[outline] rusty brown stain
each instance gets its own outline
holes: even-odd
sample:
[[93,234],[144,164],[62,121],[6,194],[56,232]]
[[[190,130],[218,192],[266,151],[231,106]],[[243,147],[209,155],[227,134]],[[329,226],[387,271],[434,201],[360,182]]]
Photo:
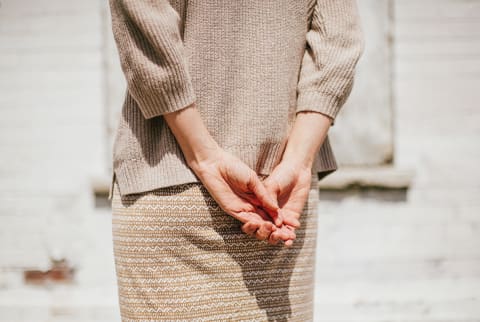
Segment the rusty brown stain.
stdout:
[[24,270],[24,280],[26,283],[37,284],[42,284],[51,282],[58,283],[67,283],[73,281],[75,269],[69,265],[68,260],[64,259],[56,260],[51,258],[51,268],[45,271],[39,270]]

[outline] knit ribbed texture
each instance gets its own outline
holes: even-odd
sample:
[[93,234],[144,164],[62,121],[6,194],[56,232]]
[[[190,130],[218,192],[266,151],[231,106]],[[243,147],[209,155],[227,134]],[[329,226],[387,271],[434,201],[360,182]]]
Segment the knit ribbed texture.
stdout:
[[[234,154],[258,173],[268,175],[280,161],[296,114],[301,111],[317,111],[335,119],[352,88],[355,66],[363,50],[363,41],[355,0],[325,0],[321,1],[303,0],[261,1],[232,1],[218,3],[214,1],[110,0],[113,32],[128,87],[114,143],[113,168],[122,195],[147,191],[163,187],[200,181],[186,164],[180,148],[162,115],[176,111],[195,103],[207,128],[220,147]],[[327,137],[314,161],[313,172],[318,172],[320,179],[338,168]]]
[[307,49],[303,57],[301,71],[297,89],[298,93],[296,112],[313,110],[330,116],[333,120],[332,127],[335,123],[335,119],[340,110],[351,91],[353,84],[355,67],[364,47],[362,32],[358,22],[359,21],[356,3],[352,1],[336,1],[332,0],[324,1],[319,0],[314,7],[309,30],[306,35]]

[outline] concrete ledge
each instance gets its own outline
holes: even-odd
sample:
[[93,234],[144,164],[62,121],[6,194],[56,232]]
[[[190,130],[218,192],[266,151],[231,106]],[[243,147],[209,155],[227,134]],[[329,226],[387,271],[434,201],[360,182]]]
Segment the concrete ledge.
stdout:
[[352,167],[345,167],[341,167],[341,168],[319,181],[320,189],[325,190],[345,190],[353,187],[364,188],[393,189],[407,189],[411,184],[415,173],[413,169],[399,168],[392,166]]
[[108,196],[110,187],[111,179],[112,178],[105,176],[101,176],[103,177],[95,177],[91,179],[91,188],[94,194],[98,196]]

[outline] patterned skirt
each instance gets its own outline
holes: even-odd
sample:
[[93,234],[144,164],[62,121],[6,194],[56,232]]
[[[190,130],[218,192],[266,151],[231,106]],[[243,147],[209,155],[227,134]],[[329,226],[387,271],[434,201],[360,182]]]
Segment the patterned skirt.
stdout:
[[241,224],[222,210],[201,183],[189,183],[121,197],[115,182],[112,200],[112,226],[115,264],[121,317],[123,322],[174,321],[313,321],[313,302],[318,194],[318,178],[313,174],[311,189],[301,217],[301,227],[296,231],[297,238],[289,249],[282,244],[270,245],[264,241],[259,241],[243,233],[240,228]]

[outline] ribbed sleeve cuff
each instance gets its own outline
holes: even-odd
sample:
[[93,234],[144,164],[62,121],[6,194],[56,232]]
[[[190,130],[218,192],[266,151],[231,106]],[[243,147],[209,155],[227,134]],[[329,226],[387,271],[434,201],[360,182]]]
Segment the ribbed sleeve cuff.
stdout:
[[333,119],[331,126],[333,126],[337,115],[340,109],[339,99],[333,95],[328,95],[318,91],[313,91],[301,91],[298,96],[297,99],[296,113],[303,111],[312,111],[319,112],[328,116]]
[[[170,76],[168,83],[162,83],[158,85],[152,84],[151,89],[148,95],[140,95],[134,96],[134,93],[144,93],[146,90],[136,87],[138,82],[131,82],[129,86],[133,86],[131,93],[141,110],[144,117],[148,119],[168,113],[177,111],[190,105],[196,101],[196,95],[194,91],[190,76],[183,66],[173,65],[168,72]],[[138,84],[140,86],[145,86],[145,84]]]

